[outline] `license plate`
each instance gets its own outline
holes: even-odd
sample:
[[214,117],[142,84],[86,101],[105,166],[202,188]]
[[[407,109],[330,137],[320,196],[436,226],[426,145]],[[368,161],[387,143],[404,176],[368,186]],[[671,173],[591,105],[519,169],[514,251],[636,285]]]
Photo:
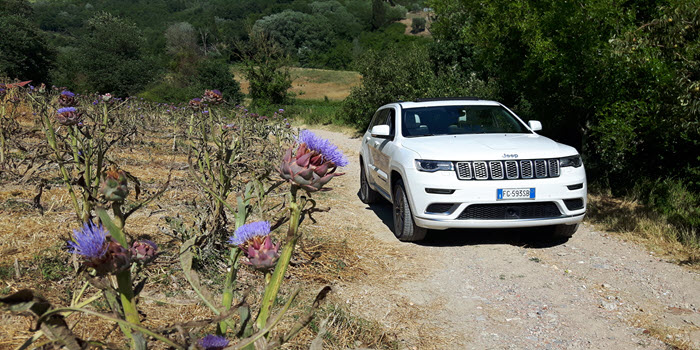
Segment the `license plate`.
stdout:
[[523,199],[535,199],[535,188],[513,188],[509,189],[497,189],[497,200]]

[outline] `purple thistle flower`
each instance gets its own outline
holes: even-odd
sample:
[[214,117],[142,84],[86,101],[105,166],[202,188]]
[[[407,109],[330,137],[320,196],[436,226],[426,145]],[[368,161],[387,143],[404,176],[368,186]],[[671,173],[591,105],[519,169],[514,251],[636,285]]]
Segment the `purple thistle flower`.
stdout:
[[76,95],[72,92],[67,90],[65,90],[60,93],[62,94],[60,95],[69,97],[73,97]]
[[72,107],[66,107],[58,109],[57,113],[60,114],[62,114],[68,112],[76,112],[76,108]]
[[279,109],[278,112],[280,113],[284,113],[285,110],[283,109]]
[[271,226],[269,221],[257,221],[259,222],[254,222],[240,226],[234,233],[234,236],[230,237],[229,242],[231,244],[239,246],[244,245],[246,242],[255,237],[263,237],[268,236],[270,232]]
[[106,239],[107,233],[101,225],[97,226],[91,222],[87,222],[82,227],[81,231],[73,230],[73,240],[68,241],[68,252],[81,255],[89,259],[101,259],[107,251]]
[[309,149],[322,155],[325,160],[330,161],[337,166],[342,167],[348,165],[348,161],[344,154],[338,149],[336,145],[332,144],[329,140],[319,137],[309,130],[302,130],[297,140],[301,143],[305,143]]
[[206,350],[220,350],[224,348],[229,345],[229,341],[225,337],[221,336],[217,336],[210,334],[200,339],[198,343],[202,347]]

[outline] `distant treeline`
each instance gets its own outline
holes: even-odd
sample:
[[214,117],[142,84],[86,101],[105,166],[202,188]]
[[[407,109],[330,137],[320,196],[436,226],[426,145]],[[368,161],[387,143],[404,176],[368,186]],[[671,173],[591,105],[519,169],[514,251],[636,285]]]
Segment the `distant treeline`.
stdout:
[[0,53],[0,76],[45,82],[79,91],[107,91],[121,95],[141,94],[155,100],[183,100],[200,94],[204,87],[221,89],[231,97],[240,97],[237,84],[230,75],[229,66],[244,59],[245,46],[252,32],[265,35],[271,44],[279,46],[288,57],[290,64],[305,67],[336,69],[350,69],[357,57],[367,50],[386,46],[390,43],[422,40],[403,36],[404,25],[391,24],[405,17],[408,10],[421,10],[420,1],[408,0],[243,0],[186,1],[182,0],[50,0],[0,0]]

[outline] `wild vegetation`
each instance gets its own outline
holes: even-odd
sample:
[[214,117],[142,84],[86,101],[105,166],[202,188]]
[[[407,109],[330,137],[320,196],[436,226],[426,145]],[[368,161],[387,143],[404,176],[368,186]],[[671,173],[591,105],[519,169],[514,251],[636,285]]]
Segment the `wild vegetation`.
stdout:
[[[0,306],[12,312],[34,314],[38,330],[25,342],[27,346],[42,339],[43,344],[56,343],[72,350],[88,346],[111,347],[118,341],[113,333],[96,339],[84,328],[65,322],[70,315],[90,316],[106,328],[108,324],[117,325],[130,348],[164,347],[173,348],[278,348],[309,326],[330,288],[324,286],[308,307],[296,300],[299,293],[285,282],[288,267],[301,238],[300,224],[315,212],[329,210],[320,207],[314,195],[340,173],[335,171],[349,162],[336,146],[307,130],[297,133],[285,119],[283,109],[269,115],[258,115],[239,105],[229,106],[219,90],[206,90],[202,97],[192,99],[188,105],[166,105],[150,103],[138,98],[123,99],[107,94],[81,95],[66,90],[17,84],[5,85],[0,105],[3,110],[2,187],[14,181],[36,184],[38,190],[32,209],[43,213],[43,205],[54,201],[42,198],[43,189],[56,185],[67,199],[65,208],[57,211],[71,214],[73,232],[64,232],[57,261],[65,260],[70,254],[77,274],[65,291],[70,297],[64,305],[54,305],[31,286],[0,298]],[[185,160],[189,183],[196,184],[198,204],[165,219],[163,229],[171,239],[149,232],[142,223],[131,223],[141,210],[158,205],[163,194],[170,191],[173,167],[156,183],[145,185],[120,152],[155,144],[154,140],[173,137],[169,157]],[[138,310],[144,306],[136,301],[151,284],[168,283],[154,281],[154,263],[163,258],[171,261],[165,264],[188,283],[188,287],[209,310],[192,319],[155,320],[158,327]],[[41,267],[46,279],[65,279],[70,269]],[[219,283],[203,284],[202,273],[222,278]],[[295,317],[282,328],[277,327],[292,307]],[[7,271],[7,261],[2,261],[2,271]]]
[[[307,149],[282,155],[298,136],[289,126],[292,117],[311,123],[344,125],[363,132],[374,110],[384,103],[421,97],[470,96],[500,100],[524,118],[542,120],[545,135],[576,147],[583,154],[593,190],[589,218],[617,230],[683,244],[698,257],[700,216],[700,35],[700,13],[694,0],[627,2],[604,1],[560,2],[445,0],[312,0],[168,1],[0,0],[0,78],[0,129],[0,185],[11,187],[0,208],[3,212],[28,214],[23,226],[37,228],[30,213],[50,211],[41,230],[58,227],[77,255],[70,259],[88,281],[61,287],[64,306],[114,312],[113,320],[134,347],[166,339],[180,346],[192,345],[209,330],[237,340],[269,336],[270,306],[289,301],[294,316],[304,316],[304,308],[295,304],[292,291],[283,289],[277,301],[274,296],[284,269],[276,275],[241,268],[240,262],[250,258],[250,244],[228,244],[232,233],[252,219],[269,222],[273,240],[255,234],[255,257],[288,260],[298,239],[294,219],[319,209],[296,194],[313,188],[329,169],[313,163],[319,179],[289,175]],[[161,330],[153,337],[140,328],[130,294],[139,293],[147,276],[168,287],[168,274],[182,277],[176,291],[190,290],[201,297],[211,316],[207,322],[176,326],[190,331]],[[70,274],[65,248],[46,244],[50,257],[32,256],[43,282],[56,284]],[[109,269],[81,256],[83,237],[99,236],[110,231],[103,244],[112,248]],[[147,243],[148,215],[176,205],[161,228],[172,240]],[[24,293],[5,303],[23,302],[18,308],[45,305],[36,295]],[[62,329],[61,318],[77,310],[64,309],[62,315],[43,315],[48,327]],[[144,180],[145,158],[158,164],[159,173]],[[323,309],[353,324],[363,324],[332,307]],[[0,278],[19,271],[0,259]],[[297,326],[283,323],[275,334],[293,335]],[[81,339],[80,326],[70,337],[61,331],[57,339]],[[169,195],[166,189],[178,185],[187,195]],[[275,172],[281,161],[289,165],[280,178]],[[235,317],[226,311],[245,298]],[[309,183],[282,186],[281,178]],[[155,248],[168,263],[150,259]],[[104,334],[96,342],[122,340]],[[75,224],[76,233],[54,222]],[[250,286],[264,298],[243,292]],[[290,228],[288,235],[277,234],[282,226]],[[368,326],[354,333],[366,334]]]

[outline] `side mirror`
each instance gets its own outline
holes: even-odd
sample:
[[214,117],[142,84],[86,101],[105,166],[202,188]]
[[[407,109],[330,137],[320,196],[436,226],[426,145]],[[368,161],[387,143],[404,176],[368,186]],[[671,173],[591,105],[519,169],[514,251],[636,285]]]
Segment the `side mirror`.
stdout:
[[532,131],[537,131],[542,130],[542,125],[540,121],[535,120],[531,120],[527,122],[529,126]]
[[370,132],[372,137],[385,138],[389,138],[390,136],[390,126],[388,125],[377,125],[373,127],[372,128]]

